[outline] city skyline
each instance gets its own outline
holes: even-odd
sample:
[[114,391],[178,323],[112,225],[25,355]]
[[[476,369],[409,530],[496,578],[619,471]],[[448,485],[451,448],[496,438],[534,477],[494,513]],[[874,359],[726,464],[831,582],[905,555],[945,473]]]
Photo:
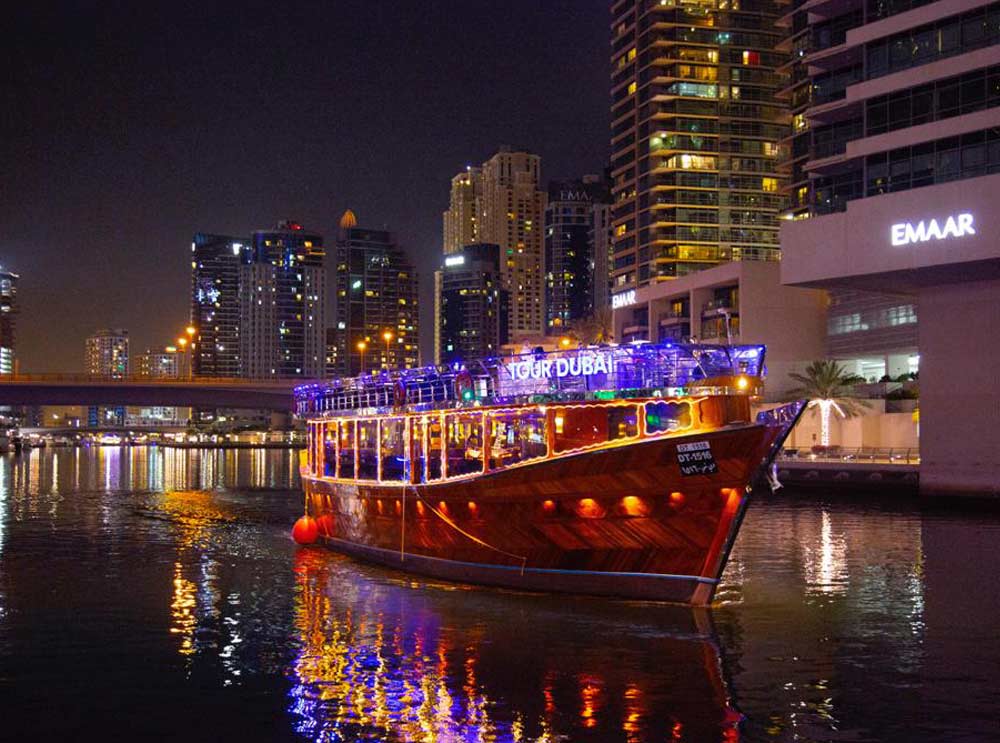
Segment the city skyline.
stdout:
[[[368,224],[396,232],[421,273],[421,302],[427,317],[420,339],[424,356],[432,356],[432,277],[441,253],[440,213],[447,207],[449,180],[463,166],[484,161],[505,141],[538,153],[543,158],[543,180],[601,171],[608,153],[607,6],[517,3],[500,8],[475,1],[445,15],[412,8],[374,9],[362,3],[290,11],[249,7],[237,18],[212,9],[151,5],[138,10],[15,11],[11,24],[13,73],[2,85],[4,100],[19,114],[0,123],[6,168],[0,184],[5,196],[0,207],[0,263],[21,276],[18,352],[22,370],[41,372],[79,369],[79,344],[96,326],[127,326],[138,347],[161,345],[189,321],[189,238],[200,229],[231,235],[290,216],[330,236],[346,207],[367,215]],[[468,37],[475,55],[498,59],[489,78],[479,78],[438,50],[457,37]],[[277,43],[294,38],[314,54],[256,59],[245,43],[270,36]],[[391,115],[373,112],[375,101],[392,99],[401,107]],[[77,32],[80,24],[101,29],[98,45]],[[273,117],[295,105],[313,109],[308,115]],[[435,81],[416,96],[415,79]],[[360,62],[378,55],[379,66]],[[349,17],[351,33],[340,31]]]

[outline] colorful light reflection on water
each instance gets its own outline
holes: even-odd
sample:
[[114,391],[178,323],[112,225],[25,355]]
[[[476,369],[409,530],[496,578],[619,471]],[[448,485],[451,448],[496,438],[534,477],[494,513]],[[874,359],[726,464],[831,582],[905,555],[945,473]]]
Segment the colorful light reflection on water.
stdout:
[[1000,572],[992,570],[1000,524],[996,513],[926,511],[904,502],[853,502],[816,496],[759,499],[751,508],[713,612],[500,592],[423,582],[357,563],[322,549],[296,549],[287,533],[302,504],[295,476],[296,452],[146,450],[103,447],[0,457],[0,739],[63,740],[112,737],[126,731],[130,739],[239,740],[728,741],[997,740],[992,690],[1000,660]]

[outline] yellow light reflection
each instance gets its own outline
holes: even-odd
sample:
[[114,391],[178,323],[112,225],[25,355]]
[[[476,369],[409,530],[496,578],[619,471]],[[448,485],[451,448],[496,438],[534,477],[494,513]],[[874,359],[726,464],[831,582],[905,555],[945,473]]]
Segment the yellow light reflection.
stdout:
[[183,655],[191,655],[195,652],[194,643],[194,635],[197,623],[195,613],[197,585],[193,582],[183,577],[181,562],[174,562],[173,597],[171,604],[172,623],[169,631],[180,636],[181,644],[178,652]]

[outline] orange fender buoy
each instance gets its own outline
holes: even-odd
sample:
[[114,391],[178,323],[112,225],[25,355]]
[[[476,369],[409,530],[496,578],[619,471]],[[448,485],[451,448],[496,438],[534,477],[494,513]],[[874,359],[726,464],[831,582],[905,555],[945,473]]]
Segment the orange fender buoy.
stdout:
[[302,545],[314,544],[318,537],[318,526],[317,521],[308,515],[305,515],[297,520],[293,528],[292,533],[293,538],[296,543]]

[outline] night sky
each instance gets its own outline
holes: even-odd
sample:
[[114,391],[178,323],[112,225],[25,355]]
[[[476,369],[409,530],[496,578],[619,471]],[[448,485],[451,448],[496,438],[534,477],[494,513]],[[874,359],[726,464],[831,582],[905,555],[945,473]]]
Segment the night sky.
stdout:
[[323,233],[331,246],[342,210],[352,207],[362,226],[393,229],[422,272],[422,350],[430,354],[432,273],[440,255],[441,213],[447,206],[450,179],[462,166],[488,158],[502,142],[540,153],[544,180],[600,171],[608,156],[608,3],[604,0],[325,1],[292,3],[101,2],[19,3],[5,10],[0,83],[0,264],[20,274],[17,352],[23,372],[81,371],[84,337],[101,326],[128,328],[134,353],[170,342],[187,323],[191,235],[197,231],[244,235],[289,217]]

